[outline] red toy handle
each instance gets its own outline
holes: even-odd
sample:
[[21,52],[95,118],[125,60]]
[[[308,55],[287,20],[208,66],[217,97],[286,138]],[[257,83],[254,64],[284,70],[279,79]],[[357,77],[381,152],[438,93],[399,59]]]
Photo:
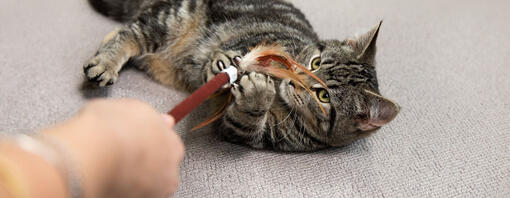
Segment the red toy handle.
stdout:
[[176,124],[183,119],[187,115],[195,109],[210,96],[227,83],[235,81],[237,77],[237,69],[231,69],[227,72],[223,72],[217,75],[211,80],[193,93],[186,99],[169,112],[167,113],[174,118]]

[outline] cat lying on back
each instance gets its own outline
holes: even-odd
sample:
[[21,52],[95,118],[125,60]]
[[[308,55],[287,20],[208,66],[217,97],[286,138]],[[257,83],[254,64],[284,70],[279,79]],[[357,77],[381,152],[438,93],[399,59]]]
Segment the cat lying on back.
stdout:
[[[376,45],[380,24],[367,33],[357,37],[341,41],[337,40],[320,40],[303,13],[287,2],[279,0],[89,0],[95,9],[104,14],[126,23],[106,37],[95,56],[84,65],[85,74],[90,81],[95,81],[101,86],[111,85],[117,80],[119,71],[128,60],[140,68],[147,71],[152,77],[163,84],[190,91],[198,88],[222,70],[231,65],[236,65],[242,56],[249,52],[249,49],[262,43],[276,43],[282,46],[300,63],[306,66],[328,85],[327,89],[310,77],[303,77],[322,103],[318,104],[308,92],[297,92],[289,80],[273,79],[260,73],[251,73],[243,75],[231,91],[234,96],[234,102],[229,106],[225,115],[215,123],[218,127],[217,132],[228,141],[248,145],[255,148],[263,148],[287,151],[311,151],[320,149],[347,145],[374,132],[394,119],[400,110],[397,104],[379,95],[375,66]],[[327,114],[322,113],[318,105],[323,106]]]

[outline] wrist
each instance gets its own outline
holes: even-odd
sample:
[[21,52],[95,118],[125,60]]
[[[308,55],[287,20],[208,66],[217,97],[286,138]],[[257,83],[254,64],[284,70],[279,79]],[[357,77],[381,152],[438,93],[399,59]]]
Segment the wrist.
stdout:
[[0,178],[0,185],[2,185],[5,192],[13,197],[66,197],[66,190],[64,181],[55,167],[42,157],[23,149],[18,145],[12,141],[7,141],[0,144],[0,164],[2,171]]
[[81,186],[83,197],[87,198],[92,197],[103,197],[112,185],[113,179],[115,174],[116,158],[116,150],[115,142],[111,142],[112,138],[105,137],[111,133],[102,133],[106,131],[95,126],[99,125],[97,121],[91,116],[81,115],[63,124],[42,132],[46,137],[59,144],[69,157],[71,159],[67,159],[75,169],[77,176],[80,180],[79,182]]

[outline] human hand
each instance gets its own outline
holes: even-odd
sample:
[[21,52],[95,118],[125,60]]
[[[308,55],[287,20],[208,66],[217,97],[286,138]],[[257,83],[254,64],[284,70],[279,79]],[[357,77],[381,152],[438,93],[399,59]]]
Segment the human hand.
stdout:
[[68,148],[74,162],[78,167],[79,173],[83,179],[82,183],[85,197],[167,197],[173,194],[177,189],[179,177],[179,166],[184,154],[184,148],[180,138],[173,130],[174,125],[173,120],[170,116],[163,116],[148,105],[134,100],[98,100],[92,102],[82,109],[76,117],[65,123],[43,132],[52,137]]

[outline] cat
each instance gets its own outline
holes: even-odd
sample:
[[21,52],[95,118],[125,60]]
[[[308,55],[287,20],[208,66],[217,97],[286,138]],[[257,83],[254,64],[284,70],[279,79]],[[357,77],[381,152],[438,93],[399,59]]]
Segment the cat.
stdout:
[[[258,149],[271,149],[279,151],[297,152],[312,151],[333,147],[341,147],[368,136],[389,123],[396,117],[400,109],[396,103],[380,95],[375,66],[376,44],[381,26],[381,22],[364,34],[343,40],[320,40],[313,28],[302,12],[290,3],[282,0],[89,0],[92,6],[102,14],[124,23],[124,25],[106,36],[95,56],[84,65],[85,77],[101,86],[107,86],[116,82],[120,70],[128,61],[145,71],[162,84],[188,91],[194,91],[231,64],[236,66],[241,58],[253,47],[263,43],[275,43],[285,48],[288,53],[326,83],[326,88],[310,77],[303,77],[320,101],[318,104],[310,93],[295,91],[293,83],[286,79],[275,79],[259,73],[244,73],[230,91],[235,96],[225,113],[215,124],[218,134],[229,142],[246,145]],[[319,105],[325,109],[325,114],[320,110]]]

